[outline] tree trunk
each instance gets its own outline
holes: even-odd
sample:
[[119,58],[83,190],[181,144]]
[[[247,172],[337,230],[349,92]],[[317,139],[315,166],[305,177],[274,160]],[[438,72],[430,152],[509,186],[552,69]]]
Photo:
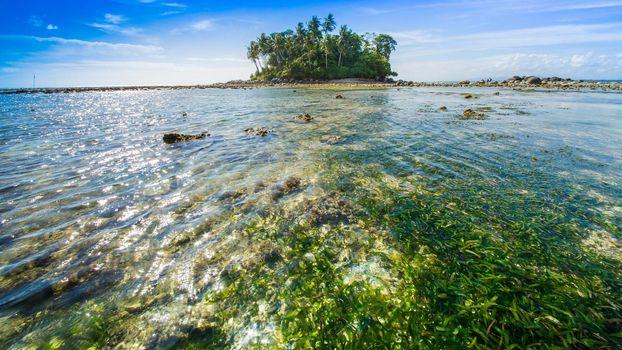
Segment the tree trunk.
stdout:
[[328,53],[325,53],[325,69],[328,77]]

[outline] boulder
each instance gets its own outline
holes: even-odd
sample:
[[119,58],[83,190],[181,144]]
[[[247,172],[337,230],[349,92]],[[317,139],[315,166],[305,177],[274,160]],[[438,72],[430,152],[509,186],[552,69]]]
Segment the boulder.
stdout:
[[523,81],[527,84],[533,85],[537,85],[542,83],[542,81],[539,77],[533,76],[527,76]]
[[192,135],[175,133],[168,133],[163,135],[163,140],[165,143],[170,144],[187,141],[195,140],[204,138],[210,135],[207,133],[196,134]]
[[344,99],[344,98],[341,94],[337,94],[339,95],[336,95],[336,99]]

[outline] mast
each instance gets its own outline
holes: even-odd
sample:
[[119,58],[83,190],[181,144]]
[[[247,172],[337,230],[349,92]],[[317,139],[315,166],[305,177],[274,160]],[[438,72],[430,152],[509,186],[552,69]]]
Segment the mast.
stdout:
[[33,85],[33,90],[35,89],[36,75],[37,74],[33,74],[33,83],[32,87]]

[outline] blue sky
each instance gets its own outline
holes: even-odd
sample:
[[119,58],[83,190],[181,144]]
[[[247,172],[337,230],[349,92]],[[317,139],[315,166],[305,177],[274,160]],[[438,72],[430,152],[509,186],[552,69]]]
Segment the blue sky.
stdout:
[[329,12],[334,14],[339,24],[347,24],[357,32],[390,33],[398,42],[398,49],[392,58],[393,67],[402,79],[428,81],[492,78],[504,78],[516,74],[552,75],[589,79],[622,79],[622,0],[547,0],[359,1],[242,1],[148,0],[39,0],[0,0],[0,87],[28,87],[35,72],[39,86],[70,86],[196,84],[247,78],[254,68],[252,63],[246,60],[246,44],[262,32],[272,32],[294,27],[297,22],[306,21],[313,15],[324,16]]

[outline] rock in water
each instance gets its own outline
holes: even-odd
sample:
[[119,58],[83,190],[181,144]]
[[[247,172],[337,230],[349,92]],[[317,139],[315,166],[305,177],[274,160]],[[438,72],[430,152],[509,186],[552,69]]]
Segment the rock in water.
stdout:
[[468,109],[463,112],[463,115],[458,119],[467,120],[481,120],[486,119],[486,115],[482,112],[473,110],[472,109]]
[[281,184],[274,187],[274,191],[272,194],[272,199],[277,200],[289,194],[299,190],[303,188],[306,184],[301,179],[295,176],[292,176],[287,179]]
[[306,122],[309,122],[314,119],[313,118],[309,113],[305,113],[296,116],[295,119]]
[[320,142],[331,145],[334,145],[342,142],[345,140],[342,136],[334,135],[325,135],[320,138]]
[[248,135],[260,136],[262,137],[266,136],[270,133],[268,129],[264,127],[259,127],[261,128],[248,128],[244,130]]
[[446,111],[449,109],[445,106],[442,106],[438,109],[441,111]]
[[341,94],[337,94],[339,95],[336,95],[336,99],[344,99],[344,98]]
[[179,142],[195,140],[204,138],[210,135],[208,133],[204,133],[191,135],[175,133],[168,133],[163,135],[163,141],[168,144],[171,144]]
[[542,81],[539,77],[533,76],[529,76],[524,79],[524,82],[527,84],[532,84],[537,85],[542,83]]

